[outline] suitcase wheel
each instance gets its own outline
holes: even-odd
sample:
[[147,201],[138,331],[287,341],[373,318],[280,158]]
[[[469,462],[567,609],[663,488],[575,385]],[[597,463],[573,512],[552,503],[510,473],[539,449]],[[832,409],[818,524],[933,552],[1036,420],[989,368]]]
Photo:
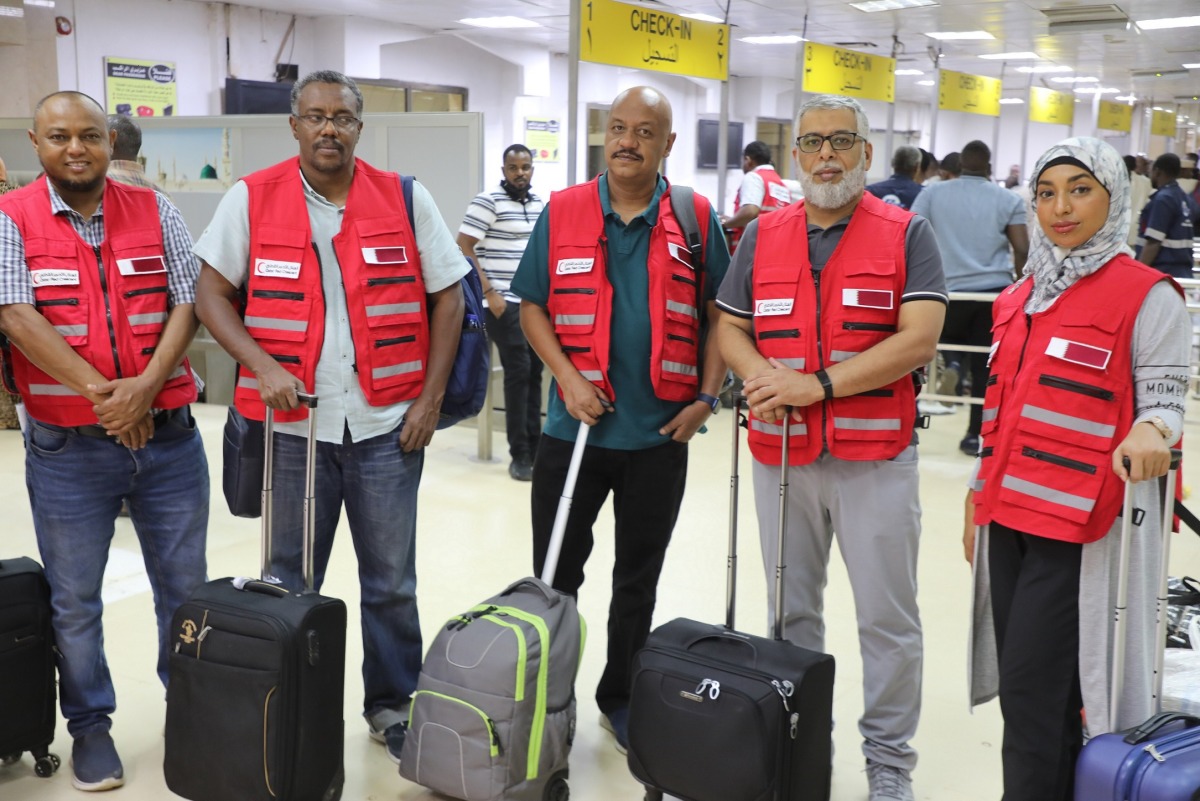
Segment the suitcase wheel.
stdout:
[[57,755],[49,754],[38,759],[35,764],[35,774],[41,778],[47,778],[54,774],[59,768],[61,763],[60,759]]
[[569,786],[566,778],[562,775],[556,775],[547,784],[544,791],[543,796],[544,801],[568,801],[570,794]]
[[0,757],[0,765],[6,766],[14,764],[20,760],[22,752],[17,752]]
[[663,797],[663,793],[657,789],[651,788],[647,788],[644,798],[644,801],[662,801]]

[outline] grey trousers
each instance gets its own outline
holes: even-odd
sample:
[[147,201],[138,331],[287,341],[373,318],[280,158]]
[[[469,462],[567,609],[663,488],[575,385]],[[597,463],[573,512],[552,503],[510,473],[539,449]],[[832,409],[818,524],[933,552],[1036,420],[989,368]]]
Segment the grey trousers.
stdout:
[[[863,670],[864,713],[859,722],[864,754],[868,760],[913,770],[918,756],[909,743],[915,733],[920,711],[923,645],[916,595],[920,511],[916,446],[910,446],[893,460],[857,462],[838,460],[826,453],[809,465],[789,468],[784,563],[784,638],[812,650],[824,651],[823,599],[831,543],[835,536],[845,564],[854,596]],[[769,624],[774,622],[780,468],[754,461],[752,474],[769,598]]]

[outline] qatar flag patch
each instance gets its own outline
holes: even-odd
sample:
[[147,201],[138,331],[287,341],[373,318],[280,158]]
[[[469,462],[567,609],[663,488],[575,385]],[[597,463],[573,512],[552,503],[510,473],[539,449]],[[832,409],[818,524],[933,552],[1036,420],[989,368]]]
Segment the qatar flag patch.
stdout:
[[166,272],[166,265],[162,255],[124,259],[118,259],[117,264],[119,271],[122,275],[132,275],[162,273]]
[[893,309],[893,292],[889,290],[861,289],[854,289],[844,288],[842,292],[842,306],[849,307],[868,308],[888,310]]
[[1059,359],[1091,368],[1101,370],[1105,369],[1113,351],[1057,337],[1053,337],[1044,353]]
[[690,269],[695,270],[692,263],[690,251],[685,247],[676,243],[669,242],[668,247],[671,257],[685,265]]

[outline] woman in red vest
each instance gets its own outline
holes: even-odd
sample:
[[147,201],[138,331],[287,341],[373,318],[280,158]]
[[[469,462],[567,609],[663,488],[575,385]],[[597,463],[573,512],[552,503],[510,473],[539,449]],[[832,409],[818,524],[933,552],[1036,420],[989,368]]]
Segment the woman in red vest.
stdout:
[[1145,515],[1133,530],[1125,685],[1117,716],[1118,727],[1135,725],[1150,715],[1149,688],[1155,651],[1153,602],[1161,543],[1158,478],[1168,470],[1169,448],[1181,434],[1190,325],[1178,285],[1132,260],[1125,243],[1131,211],[1128,173],[1117,151],[1098,139],[1073,137],[1052,147],[1038,160],[1030,184],[1036,226],[1030,226],[1031,248],[1023,279],[996,299],[980,458],[968,497],[965,548],[975,574],[971,677],[973,705],[999,695],[1005,725],[1002,752],[1005,801],[1069,801],[1073,795],[1075,763],[1085,737],[1108,731],[1111,621],[1124,482],[1135,481],[1135,504]]

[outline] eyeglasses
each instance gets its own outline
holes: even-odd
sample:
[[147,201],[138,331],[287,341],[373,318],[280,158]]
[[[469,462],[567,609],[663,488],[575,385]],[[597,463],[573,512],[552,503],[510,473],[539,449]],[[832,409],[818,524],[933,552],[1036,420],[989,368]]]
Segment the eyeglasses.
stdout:
[[306,114],[304,115],[293,115],[308,127],[314,130],[319,130],[324,128],[327,122],[331,122],[338,130],[348,131],[354,128],[361,120],[353,116],[345,114],[333,116],[332,117],[318,114]]
[[834,151],[845,151],[853,147],[857,140],[866,141],[866,138],[852,132],[837,132],[827,136],[816,134],[806,134],[796,138],[796,144],[800,151],[806,153],[818,153],[822,148],[825,141],[829,142]]

